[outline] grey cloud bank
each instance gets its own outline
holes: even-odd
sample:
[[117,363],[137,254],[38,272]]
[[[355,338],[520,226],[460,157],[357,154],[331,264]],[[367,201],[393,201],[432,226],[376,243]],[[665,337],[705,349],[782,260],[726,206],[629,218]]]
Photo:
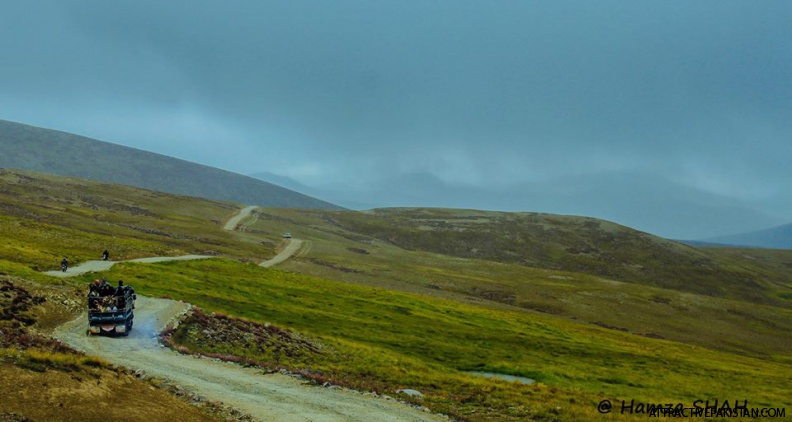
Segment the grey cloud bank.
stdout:
[[[792,141],[792,47],[791,3],[779,1],[630,2],[428,1],[228,1],[119,2],[65,1],[8,3],[0,17],[0,118],[77,133],[247,174],[265,171],[289,176],[324,192],[342,193],[352,200],[379,198],[374,205],[439,205],[599,214],[601,218],[626,218],[601,204],[630,208],[630,223],[663,235],[681,237],[717,235],[792,221]],[[676,213],[646,213],[635,192],[689,208]],[[729,215],[735,208],[747,210],[717,227],[694,233],[697,219]],[[698,201],[719,204],[706,210],[689,205]],[[399,186],[411,189],[404,194],[384,192]],[[416,173],[437,183],[414,183]]]

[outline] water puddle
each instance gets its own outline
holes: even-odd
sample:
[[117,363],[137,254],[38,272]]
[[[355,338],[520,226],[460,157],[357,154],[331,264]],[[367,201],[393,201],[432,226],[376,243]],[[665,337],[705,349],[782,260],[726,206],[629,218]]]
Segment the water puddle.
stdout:
[[504,380],[510,382],[519,382],[525,384],[533,384],[536,380],[529,378],[525,377],[508,375],[490,372],[469,371],[465,373],[467,373],[476,376],[490,378],[496,378]]

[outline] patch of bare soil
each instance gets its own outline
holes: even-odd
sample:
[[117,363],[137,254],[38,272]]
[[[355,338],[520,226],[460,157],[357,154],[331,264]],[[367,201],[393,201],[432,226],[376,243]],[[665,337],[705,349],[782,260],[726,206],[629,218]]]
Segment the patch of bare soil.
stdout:
[[[250,366],[256,366],[273,372],[277,370],[283,371],[282,363],[306,365],[319,355],[339,357],[336,351],[319,342],[304,337],[297,333],[269,324],[263,324],[214,313],[208,314],[194,306],[189,314],[176,329],[167,329],[161,336],[163,342],[181,353],[209,356]],[[202,350],[234,351],[234,354],[217,352],[212,354],[196,352],[189,347]],[[259,361],[237,356],[237,354],[245,354],[257,356],[267,361]],[[313,380],[322,383],[321,379]],[[308,376],[307,372],[301,376]]]
[[58,352],[70,352],[70,349],[47,337],[37,334],[33,328],[36,323],[39,312],[48,301],[45,296],[32,293],[26,289],[6,279],[0,279],[0,350],[11,348],[22,350],[37,348]]

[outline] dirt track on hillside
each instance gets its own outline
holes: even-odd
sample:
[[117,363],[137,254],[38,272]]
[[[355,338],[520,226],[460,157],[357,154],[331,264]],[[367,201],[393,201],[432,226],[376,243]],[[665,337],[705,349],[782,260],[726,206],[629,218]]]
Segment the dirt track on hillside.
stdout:
[[[67,344],[90,355],[101,357],[114,364],[137,370],[144,371],[147,375],[168,380],[184,389],[212,400],[222,402],[250,415],[257,421],[314,422],[345,421],[394,422],[399,421],[442,421],[448,418],[425,412],[394,400],[334,387],[328,388],[310,385],[291,377],[279,374],[264,374],[260,371],[207,358],[198,358],[179,354],[159,344],[156,335],[190,309],[190,304],[164,299],[156,299],[138,295],[133,329],[128,337],[87,336],[87,313],[55,329],[53,336]],[[64,277],[77,275],[87,271],[99,271],[110,268],[114,262],[102,261],[90,261],[65,273],[57,271],[53,275]],[[290,257],[300,248],[301,242],[293,238],[285,250],[261,266],[274,265]],[[225,224],[225,230],[234,230],[239,222],[256,207],[247,207]],[[173,258],[146,258],[134,261],[151,262],[179,259],[201,259],[205,256],[193,255]]]
[[265,267],[271,267],[285,261],[290,258],[298,251],[299,251],[303,243],[303,241],[299,239],[289,239],[287,246],[278,254],[274,257],[270,259],[259,264],[260,266]]
[[90,355],[101,357],[114,364],[145,372],[149,376],[166,379],[188,390],[214,401],[220,401],[250,415],[257,421],[374,421],[440,421],[446,419],[385,398],[333,387],[329,388],[309,385],[291,377],[279,374],[265,374],[257,370],[206,358],[199,358],[183,355],[161,346],[157,340],[157,335],[169,321],[173,321],[189,309],[189,305],[181,302],[138,296],[134,328],[128,337],[86,336],[87,316],[83,315],[57,329],[54,337]]
[[235,230],[239,224],[243,219],[248,217],[257,207],[255,206],[247,206],[239,211],[239,212],[228,220],[224,226],[224,230],[231,231]]
[[[271,267],[283,262],[292,257],[295,253],[299,251],[303,243],[301,239],[291,238],[287,240],[287,246],[274,257],[268,260],[261,262],[259,265],[263,267]],[[252,224],[252,222],[240,225],[241,221],[250,216],[257,207],[255,206],[247,206],[241,210],[227,221],[223,228],[228,231],[238,230],[244,230],[248,224]]]
[[125,261],[105,261],[97,260],[87,261],[75,267],[68,268],[66,272],[60,271],[51,271],[45,272],[45,274],[58,277],[69,277],[78,275],[93,271],[96,272],[108,270],[110,268],[115,264],[121,262],[141,262],[148,263],[169,261],[182,260],[190,260],[212,258],[212,256],[204,255],[183,255],[185,256],[171,257],[151,257],[141,258]]

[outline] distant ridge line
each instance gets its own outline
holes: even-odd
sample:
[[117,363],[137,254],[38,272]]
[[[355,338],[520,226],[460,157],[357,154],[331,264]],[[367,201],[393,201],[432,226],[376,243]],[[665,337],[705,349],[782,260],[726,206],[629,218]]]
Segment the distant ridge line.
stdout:
[[176,194],[281,208],[329,209],[340,210],[340,206],[251,177],[180,159],[60,131],[0,120],[0,167],[4,167],[57,175],[74,177],[125,185]]
[[735,247],[758,248],[785,249],[792,249],[792,224],[787,224],[762,230],[704,239],[702,241],[708,243],[726,244]]

